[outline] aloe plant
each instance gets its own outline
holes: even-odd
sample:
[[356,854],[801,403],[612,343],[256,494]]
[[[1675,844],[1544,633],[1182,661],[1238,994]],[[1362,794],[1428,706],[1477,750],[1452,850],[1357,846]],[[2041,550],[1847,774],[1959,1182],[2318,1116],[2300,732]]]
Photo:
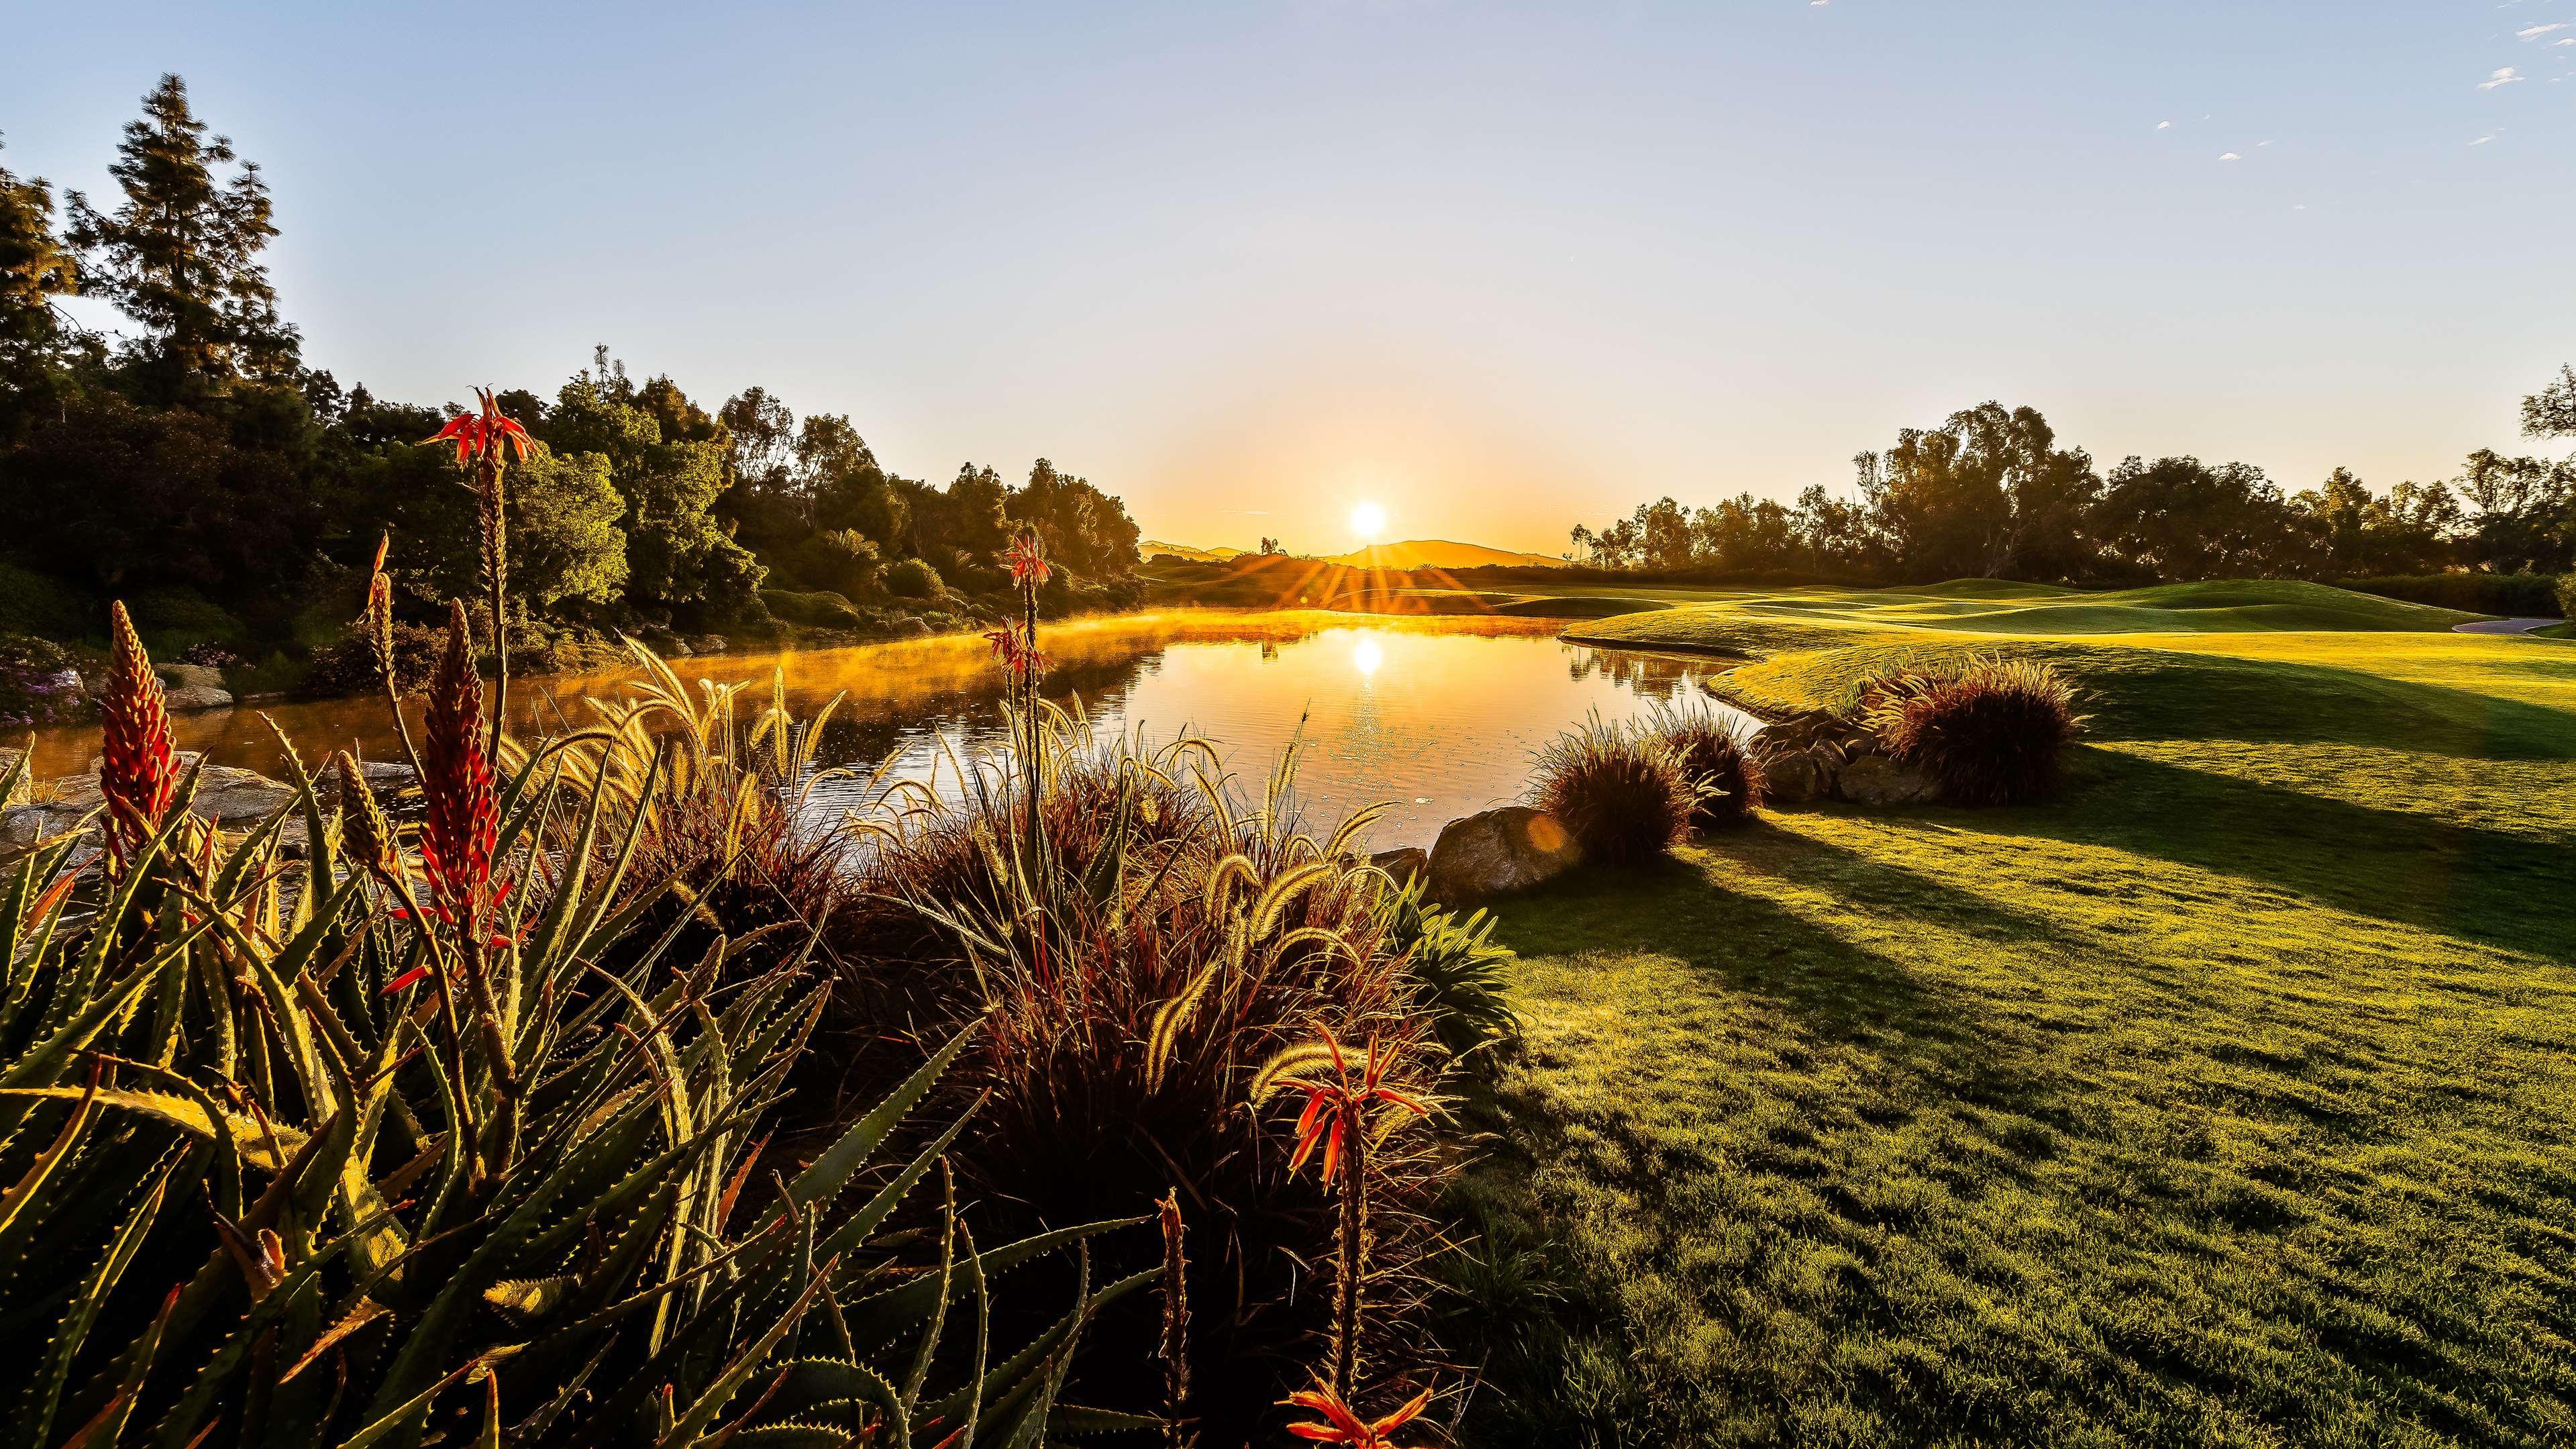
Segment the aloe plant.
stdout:
[[[1078,1343],[1099,1309],[1157,1275],[1093,1283],[1088,1242],[1122,1223],[1096,1222],[980,1248],[947,1198],[896,1215],[935,1176],[962,1121],[917,1130],[900,1160],[878,1160],[975,1031],[962,1031],[800,1167],[772,1150],[772,1114],[825,1003],[801,956],[756,973],[740,970],[743,941],[720,933],[695,960],[671,959],[677,924],[637,951],[632,936],[667,884],[633,878],[662,756],[616,728],[503,751],[508,767],[486,795],[492,872],[482,920],[464,921],[452,852],[427,891],[352,767],[337,811],[281,738],[295,802],[237,839],[189,815],[193,776],[154,788],[114,871],[83,876],[77,835],[38,847],[0,887],[0,1335],[25,1349],[0,1364],[0,1442],[30,1446],[342,1446],[628,1444],[1030,1446],[1069,1432],[1157,1425],[1060,1401]],[[1074,1289],[1045,1329],[1007,1351],[991,1344],[996,1280],[1054,1253],[1073,1258]]]

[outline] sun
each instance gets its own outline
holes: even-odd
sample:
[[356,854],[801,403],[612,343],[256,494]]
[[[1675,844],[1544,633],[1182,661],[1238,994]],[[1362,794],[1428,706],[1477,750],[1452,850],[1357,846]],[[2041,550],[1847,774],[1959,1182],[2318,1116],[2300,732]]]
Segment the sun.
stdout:
[[1387,520],[1385,510],[1376,503],[1361,503],[1353,508],[1349,519],[1351,530],[1364,540],[1373,541],[1385,530]]

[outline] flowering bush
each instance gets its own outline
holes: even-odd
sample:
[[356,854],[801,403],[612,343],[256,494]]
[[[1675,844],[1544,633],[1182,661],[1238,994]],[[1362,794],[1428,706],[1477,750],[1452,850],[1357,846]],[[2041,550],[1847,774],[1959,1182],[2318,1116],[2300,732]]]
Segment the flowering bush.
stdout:
[[91,708],[70,655],[56,645],[31,636],[0,633],[0,725],[23,726],[67,721],[87,717]]

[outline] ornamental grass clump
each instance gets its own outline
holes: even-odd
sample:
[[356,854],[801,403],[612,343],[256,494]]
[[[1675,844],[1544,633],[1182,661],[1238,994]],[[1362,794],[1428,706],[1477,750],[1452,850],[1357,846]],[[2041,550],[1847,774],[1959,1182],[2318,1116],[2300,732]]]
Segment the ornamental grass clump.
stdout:
[[2054,796],[2060,785],[2062,752],[2078,733],[2084,718],[2073,711],[2074,688],[2049,665],[2036,661],[1975,655],[1954,666],[1904,672],[1871,682],[1862,692],[1860,719],[1892,758],[1925,770],[1939,780],[1946,803],[1971,807],[2025,803]]
[[1753,822],[1765,798],[1763,769],[1748,748],[1715,712],[1705,708],[1666,704],[1659,706],[1648,729],[1672,755],[1696,795],[1689,823],[1698,830],[1729,829]]
[[[1036,700],[1011,732],[1017,749],[959,760],[955,785],[895,797],[859,844],[853,893],[826,933],[853,1023],[982,1021],[976,1046],[943,1090],[982,1104],[960,1145],[960,1173],[1016,1225],[1152,1212],[1176,1183],[1201,1249],[1186,1262],[1188,1402],[1204,1443],[1239,1443],[1272,1437],[1281,1381],[1334,1331],[1330,1307],[1308,1289],[1333,1250],[1340,1213],[1330,1186],[1296,1174],[1251,1109],[1248,1088],[1264,1062],[1323,1033],[1370,1043],[1379,1085],[1420,1098],[1445,1070],[1431,1014],[1382,903],[1392,886],[1361,860],[1355,843],[1375,813],[1365,811],[1326,836],[1307,832],[1293,801],[1294,751],[1284,758],[1256,804],[1239,801],[1204,740],[1148,749],[1128,737],[1103,743],[1080,716]],[[1382,1307],[1360,1329],[1396,1353],[1409,1352],[1421,1288],[1416,1266],[1434,1237],[1421,1216],[1446,1168],[1418,1134],[1365,1155],[1374,1248],[1364,1270]],[[1171,1362],[1170,1322],[1133,1317],[1103,1322],[1101,1361],[1137,1365],[1130,1398],[1172,1387],[1149,1368]],[[1003,651],[1016,693],[1025,690],[1019,652]],[[875,1087],[859,1051],[859,1081]]]
[[1673,752],[1649,731],[1606,723],[1595,714],[1586,724],[1561,734],[1538,751],[1535,803],[1559,820],[1590,863],[1615,865],[1641,862],[1666,853],[1688,830],[1700,796]]

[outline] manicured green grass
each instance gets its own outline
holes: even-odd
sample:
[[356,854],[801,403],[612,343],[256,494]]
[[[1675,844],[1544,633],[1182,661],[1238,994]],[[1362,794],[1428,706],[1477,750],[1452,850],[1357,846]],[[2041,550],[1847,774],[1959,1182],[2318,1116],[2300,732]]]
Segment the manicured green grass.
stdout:
[[[2010,811],[1789,809],[1648,872],[1587,872],[1502,910],[1530,1038],[1485,1106],[1498,1143],[1469,1193],[1490,1241],[1461,1261],[1495,1331],[1475,1442],[1502,1444],[2565,1444],[2576,1438],[2576,648],[2553,640],[2432,633],[2024,633],[1893,623],[1884,599],[1815,592],[1587,624],[1579,631],[1766,656],[1729,676],[1738,698],[1778,707],[1841,702],[1869,672],[1908,654],[1972,649],[2045,655],[2085,686],[2092,725],[2060,801]],[[2243,621],[2340,603],[2275,595],[2146,590],[2108,608],[2225,611]],[[2059,608],[2021,591],[1972,601]]]

